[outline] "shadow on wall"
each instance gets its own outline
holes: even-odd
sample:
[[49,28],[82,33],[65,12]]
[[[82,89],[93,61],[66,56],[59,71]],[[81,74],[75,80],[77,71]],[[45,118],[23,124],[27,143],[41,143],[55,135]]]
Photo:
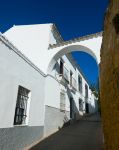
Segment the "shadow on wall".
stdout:
[[[70,104],[70,114],[68,115],[68,114],[64,112],[63,125],[63,127],[67,126],[72,122],[74,122],[80,119],[82,116],[79,111],[79,108],[78,108],[74,99],[72,98],[74,97],[73,94],[75,94],[76,91],[75,90],[71,90],[68,85],[67,83],[64,85],[67,90],[68,99]],[[88,103],[88,111],[86,111],[86,105],[86,101],[82,103],[84,104],[82,105],[84,105],[81,111],[82,111],[83,114],[85,111],[85,114],[88,113],[86,114],[90,113],[94,113],[96,112],[95,107],[90,104],[92,103]],[[53,68],[53,70],[55,70],[59,75],[60,73],[60,67],[58,63],[57,62]],[[79,102],[78,100],[78,104],[79,106]],[[70,115],[70,118],[69,116]],[[60,127],[59,128],[60,130]]]
[[[72,111],[72,112],[70,112],[70,117],[71,119],[76,120],[80,117],[79,111],[76,105],[75,100],[73,99],[73,95],[72,92],[74,92],[74,91],[71,91],[71,89],[69,89],[69,87],[67,86],[67,95],[68,95],[69,103],[70,103],[70,111]],[[71,105],[73,105],[71,106]],[[71,102],[72,101],[72,102]],[[72,108],[71,108],[72,107]]]
[[[72,122],[74,122],[80,119],[81,117],[82,119],[82,115],[80,115],[79,110],[81,108],[78,108],[74,99],[73,100],[73,95],[71,90],[70,90],[68,86],[67,87],[67,92],[69,101],[71,98],[73,102],[73,107],[72,111],[73,115],[72,113],[72,118],[71,117],[69,123],[72,119],[74,121]],[[98,112],[98,104],[97,100],[94,100],[94,107],[90,102],[86,103],[86,102],[87,101],[83,102],[83,105],[85,105],[85,107],[83,106],[82,111],[85,115],[88,114],[92,114]],[[88,104],[88,110],[86,110],[86,104]],[[79,101],[78,102],[79,104]],[[71,103],[70,104],[71,106]]]

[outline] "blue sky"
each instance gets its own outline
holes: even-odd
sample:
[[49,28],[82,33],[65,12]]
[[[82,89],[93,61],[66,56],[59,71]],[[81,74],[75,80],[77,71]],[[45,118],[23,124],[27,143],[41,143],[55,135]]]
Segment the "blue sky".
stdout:
[[[77,37],[102,31],[103,29],[103,22],[108,0],[55,0],[12,0],[8,1],[4,0],[5,1],[1,1],[0,14],[0,31],[3,32],[5,31],[14,25],[29,24],[51,23],[56,23],[60,32],[64,39],[64,40],[68,40]],[[76,51],[73,55],[74,57],[80,65],[85,75],[91,83],[92,83],[96,82],[97,76],[97,67],[95,61],[87,55],[83,53],[76,53]]]

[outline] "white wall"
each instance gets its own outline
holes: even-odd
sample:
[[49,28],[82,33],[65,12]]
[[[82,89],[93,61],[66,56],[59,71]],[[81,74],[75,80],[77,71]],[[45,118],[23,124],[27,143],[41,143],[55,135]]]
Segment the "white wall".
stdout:
[[[55,78],[53,78],[49,76],[46,80],[46,85],[45,104],[52,107],[60,109],[60,92],[63,91],[65,92],[66,96],[66,108],[65,106],[66,111],[70,111],[70,98],[71,96],[74,100],[75,104],[77,110],[74,111],[76,111],[78,110],[80,115],[81,114],[83,113],[79,111],[79,98],[81,98],[82,99],[84,103],[83,104],[83,112],[85,112],[85,85],[86,83],[88,87],[89,99],[89,110],[91,113],[95,111],[95,107],[94,96],[89,88],[89,84],[88,83],[83,76],[79,70],[74,68],[73,66],[66,56],[63,56],[62,59],[64,61],[64,65],[68,70],[70,75],[70,69],[73,73],[73,76],[77,82],[77,91],[75,92],[71,92],[71,90],[67,90],[67,87],[66,87],[58,82],[58,72],[56,68],[53,69],[51,73],[51,75]],[[82,78],[82,92],[81,94],[78,90],[78,76],[79,74]],[[58,60],[57,64],[58,64],[61,62]]]
[[[100,51],[102,40],[102,35],[100,34],[94,35],[90,37],[83,38],[81,42],[80,40],[70,42],[65,44],[65,40],[63,45],[57,47],[52,49],[48,49],[50,44],[56,44],[56,40],[53,36],[52,31],[53,24],[39,24],[37,25],[30,25],[14,26],[10,29],[4,33],[4,36],[8,38],[14,45],[38,67],[39,67],[46,75],[49,69],[50,71],[50,66],[52,69],[52,65],[53,63],[55,64],[58,58],[67,53],[74,51],[83,51],[89,54],[94,57],[97,61],[98,65],[100,61]],[[51,63],[51,67],[50,65]]]
[[37,71],[32,67],[24,60],[11,49],[4,44],[4,43],[0,41],[0,98],[0,128],[4,128],[13,127],[14,118],[16,103],[17,98],[18,86],[20,85],[30,90],[31,92],[31,96],[30,107],[28,125],[31,126],[43,126],[44,124],[44,96],[45,82],[45,78]]
[[57,82],[59,81],[57,81],[53,78],[49,76],[46,78],[45,93],[45,105],[51,106],[56,108],[60,108],[60,91],[59,93],[60,89],[60,84]]
[[[7,55],[0,58],[3,59],[4,64],[1,66],[6,65],[6,67],[8,67],[8,76],[14,80],[16,80],[14,82],[10,79],[12,81],[10,84],[16,83],[15,84],[13,89],[16,91],[19,83],[24,84],[25,87],[31,89],[32,92],[31,97],[32,101],[30,102],[33,103],[31,106],[29,122],[30,125],[36,125],[43,124],[43,118],[44,108],[43,104],[44,98],[44,93],[45,91],[45,104],[56,108],[60,108],[60,91],[62,90],[66,91],[66,110],[69,111],[70,104],[69,103],[69,98],[67,94],[67,89],[56,81],[56,80],[48,76],[44,82],[45,79],[34,71],[33,70],[29,70],[29,65],[25,66],[23,64],[23,60],[22,60],[14,54],[15,56],[9,56],[9,51]],[[51,58],[50,54],[54,53],[52,49],[48,50],[49,44],[56,44],[56,41],[51,31],[52,25],[53,24],[45,24],[41,25],[33,25],[19,26],[15,26],[3,34],[23,53],[26,56],[39,68],[45,73],[46,73],[48,63]],[[85,92],[85,83],[88,83],[87,82],[83,77],[83,92],[81,95],[79,92],[71,93],[75,101],[76,107],[79,108],[79,96],[84,102]],[[73,76],[78,82],[78,73],[82,76],[79,71],[75,69],[66,57],[66,56],[61,57],[63,58],[66,63],[65,64],[66,67],[73,72]],[[100,47],[101,39],[101,37],[95,39],[89,40],[91,42],[86,41],[89,45],[93,43],[97,39],[96,43],[98,43],[98,48]],[[6,62],[4,62],[4,58],[6,58],[8,57],[8,61],[10,58],[10,63],[6,64]],[[56,74],[55,69],[51,74],[55,77]],[[12,114],[13,114],[13,109],[15,105],[15,99],[13,103]],[[13,115],[10,120],[10,122],[12,118],[12,122],[13,120]],[[93,105],[93,103],[91,100],[91,105]],[[85,40],[83,43],[85,46]],[[84,110],[85,108],[85,103],[84,105]],[[45,90],[44,91],[44,86],[45,86]],[[5,78],[3,78],[4,82]],[[16,97],[16,95],[13,96]],[[3,70],[5,69],[4,67]],[[99,43],[98,42],[99,39]]]
[[38,25],[28,25],[14,26],[10,29],[4,33],[4,36],[12,43],[27,57],[39,68],[40,68],[43,72],[45,68],[46,70],[46,65],[45,61],[47,61],[47,54],[50,41],[51,36],[50,33],[51,28],[52,24],[42,24]]
[[[79,111],[79,99],[80,97],[83,101],[83,113],[85,112],[85,84],[87,84],[88,88],[89,97],[88,102],[89,100],[89,110],[90,112],[94,112],[95,111],[94,94],[93,96],[91,89],[90,91],[89,85],[85,78],[84,77],[81,73],[79,69],[75,67],[77,66],[75,64],[71,58],[69,62],[69,57],[68,59],[65,55],[60,58],[63,60],[64,64],[64,66],[68,69],[69,73],[69,78],[70,76],[70,72],[71,70],[73,74],[73,78],[76,80],[77,84],[77,91],[73,92],[70,91],[72,90],[68,90],[68,88],[58,82],[58,76],[59,72],[58,71],[60,63],[60,59],[58,59],[56,66],[54,66],[53,70],[49,73],[55,78],[53,78],[49,76],[48,77],[46,80],[45,103],[47,105],[56,108],[60,109],[60,92],[63,90],[66,96],[66,105],[65,107],[66,111],[70,111],[70,97],[74,98],[75,106],[76,111],[78,110],[81,115],[82,113],[82,112]],[[82,78],[82,92],[81,94],[78,90],[78,76],[79,74]],[[52,44],[56,44],[56,41],[52,33],[50,33],[50,43]]]

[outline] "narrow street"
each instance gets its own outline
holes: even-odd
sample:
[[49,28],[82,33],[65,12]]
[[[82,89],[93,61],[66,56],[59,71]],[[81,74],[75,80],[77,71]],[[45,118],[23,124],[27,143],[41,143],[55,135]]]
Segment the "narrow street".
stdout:
[[102,150],[103,141],[102,134],[101,122],[99,116],[100,115],[91,115],[93,116],[88,116],[83,118],[75,124],[69,126],[62,129],[58,132],[52,135],[41,142],[29,150]]

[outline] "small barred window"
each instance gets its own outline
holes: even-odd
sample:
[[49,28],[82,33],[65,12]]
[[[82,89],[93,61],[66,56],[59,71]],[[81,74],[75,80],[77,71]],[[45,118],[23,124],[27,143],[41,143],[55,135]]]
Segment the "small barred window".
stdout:
[[65,111],[65,93],[61,92],[60,95],[60,109],[61,111]]
[[27,111],[27,105],[29,97],[30,90],[27,89],[21,86],[19,86],[18,91],[17,100],[15,114],[14,121],[14,125],[18,125],[25,124],[26,123]]

